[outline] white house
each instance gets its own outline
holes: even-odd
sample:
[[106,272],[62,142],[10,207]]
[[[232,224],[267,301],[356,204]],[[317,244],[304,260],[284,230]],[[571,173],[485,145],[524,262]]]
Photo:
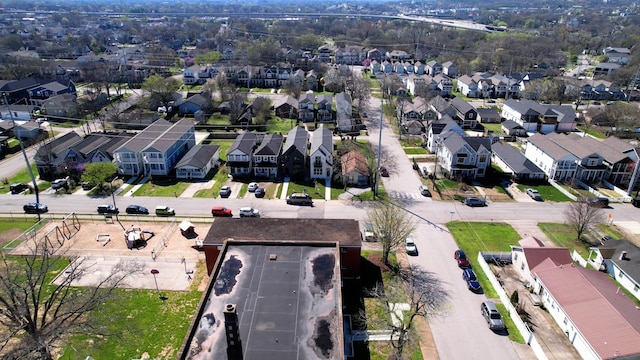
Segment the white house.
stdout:
[[625,240],[608,240],[599,246],[590,248],[588,260],[596,269],[604,270],[623,287],[637,299],[640,300],[640,248]]
[[526,146],[524,156],[543,170],[549,179],[560,181],[570,179],[574,177],[577,169],[578,157],[544,136],[540,134],[535,134],[529,138]]
[[450,178],[454,179],[459,177],[466,178],[477,178],[484,177],[491,162],[491,146],[490,139],[486,137],[469,137],[463,136],[456,132],[450,131],[440,135],[436,139],[437,144],[436,149],[438,160],[443,171]]
[[333,141],[332,132],[326,127],[323,126],[318,128],[311,133],[310,144],[310,179],[320,179],[331,180],[333,173],[333,166],[334,162],[333,149]]
[[176,177],[180,179],[204,179],[208,172],[218,166],[219,162],[219,151],[220,147],[217,145],[196,145],[190,149],[175,166],[176,173]]

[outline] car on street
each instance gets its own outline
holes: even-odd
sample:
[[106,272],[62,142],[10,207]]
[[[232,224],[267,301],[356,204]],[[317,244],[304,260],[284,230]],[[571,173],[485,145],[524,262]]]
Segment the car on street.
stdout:
[[252,182],[248,184],[247,192],[255,192],[259,187],[258,183],[254,182]]
[[65,188],[65,190],[68,186],[67,180],[65,179],[56,179],[51,183],[51,187],[52,189],[57,191],[57,190]]
[[260,215],[259,210],[256,209],[251,207],[241,207],[239,210],[239,216],[242,217],[259,217]]
[[389,173],[387,169],[385,168],[387,167],[382,166],[381,168],[380,166],[379,173],[380,171],[380,176],[385,177],[389,177]]
[[172,208],[168,206],[162,205],[158,206],[156,206],[155,210],[155,214],[158,216],[175,216],[175,210]]
[[254,192],[255,197],[258,198],[262,198],[264,197],[266,193],[264,188],[260,187],[258,187]]
[[465,281],[467,285],[468,289],[474,292],[480,292],[482,288],[473,270],[469,268],[467,268],[463,270],[463,274],[462,276]]
[[490,103],[495,103],[497,102],[493,99],[488,99],[487,102]]
[[374,227],[372,223],[367,222],[367,223],[364,224],[364,235],[365,241],[374,241],[376,240],[375,237]]
[[595,197],[593,198],[589,198],[587,201],[590,206],[595,207],[605,208],[609,206],[609,199],[605,197]]
[[230,187],[228,186],[222,186],[220,189],[219,193],[220,197],[225,198],[226,198],[230,197],[231,193],[232,192]]
[[149,210],[145,207],[138,205],[128,205],[126,209],[126,213],[129,214],[138,214],[145,215],[149,214]]
[[481,304],[481,314],[485,319],[490,329],[494,331],[501,331],[505,329],[505,324],[495,304],[491,301],[486,301]]
[[231,217],[232,215],[232,210],[228,208],[221,206],[216,206],[212,207],[211,212],[212,216]]
[[421,194],[422,195],[426,197],[431,197],[432,195],[428,187],[428,186],[423,184],[419,186],[419,190]]
[[476,197],[466,197],[464,200],[464,204],[471,207],[482,207],[486,206],[486,202],[484,199]]
[[418,255],[418,250],[416,245],[412,237],[407,237],[405,240],[405,249],[408,255],[412,255],[414,256]]
[[40,214],[48,212],[48,208],[45,204],[32,202],[33,203],[28,203],[23,206],[23,209],[25,213],[30,214],[36,214],[40,213]]
[[291,195],[287,196],[286,201],[287,204],[294,205],[313,205],[313,203],[312,199],[310,195],[306,193],[292,193]]
[[21,193],[26,190],[29,189],[29,185],[25,183],[15,183],[10,185],[10,190],[11,194],[17,194]]
[[119,213],[119,209],[113,205],[108,204],[98,205],[97,210],[98,214],[117,214]]
[[467,268],[471,267],[469,262],[467,259],[466,255],[463,250],[457,249],[454,253],[454,258],[457,262],[458,266],[461,268]]
[[542,201],[542,198],[538,190],[531,188],[527,188],[526,191],[527,195],[530,196],[533,200],[538,201]]

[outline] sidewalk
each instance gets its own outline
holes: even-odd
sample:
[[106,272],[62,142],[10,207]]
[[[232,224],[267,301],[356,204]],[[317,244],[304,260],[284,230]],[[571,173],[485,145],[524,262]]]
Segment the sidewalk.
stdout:
[[287,196],[288,189],[290,178],[286,177],[285,177],[283,182],[281,194],[280,199],[285,200],[286,200]]
[[[145,176],[137,183],[125,194],[123,196],[127,197],[128,196],[134,196],[134,193],[144,184],[148,181],[148,177]],[[131,185],[135,182],[136,178],[132,177],[116,191],[116,195],[123,191],[127,186]]]
[[208,180],[210,181],[195,182],[190,184],[185,191],[182,192],[179,197],[187,197],[189,198],[194,196],[196,192],[200,191],[198,190],[208,189],[212,188],[215,183],[215,180]]

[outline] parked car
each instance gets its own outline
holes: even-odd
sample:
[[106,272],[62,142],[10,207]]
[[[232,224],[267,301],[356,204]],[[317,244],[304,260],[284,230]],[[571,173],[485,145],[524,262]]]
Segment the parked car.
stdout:
[[418,250],[412,237],[407,237],[405,240],[405,249],[408,255],[418,255]]
[[380,171],[380,176],[385,177],[389,177],[389,173],[387,169],[385,168],[387,167],[382,166],[381,168],[380,166],[379,173]]
[[587,201],[590,206],[595,207],[599,207],[604,208],[609,206],[609,199],[605,197],[597,197],[593,198],[589,198]]
[[51,183],[51,187],[52,189],[57,191],[58,190],[64,188],[66,189],[68,186],[67,180],[65,179],[56,179]]
[[139,205],[129,205],[128,207],[127,205],[126,212],[128,214],[141,214],[145,215],[150,213],[149,212],[147,208]]
[[527,194],[528,195],[533,199],[536,201],[542,201],[542,198],[540,194],[536,189],[529,188],[525,190]]
[[368,222],[364,224],[364,235],[365,241],[374,241],[376,240],[375,237],[374,227],[372,223],[368,223]]
[[475,197],[466,197],[464,200],[464,204],[471,207],[482,207],[486,206],[486,202],[484,199]]
[[94,183],[85,181],[81,183],[81,185],[82,189],[87,191],[92,189],[97,185]]
[[463,270],[463,274],[462,276],[465,281],[467,284],[468,289],[474,292],[478,292],[482,289],[480,284],[473,270],[469,268],[467,268]]
[[493,99],[488,99],[487,102],[490,103],[495,103],[497,102]]
[[264,188],[260,187],[258,187],[254,192],[255,197],[258,198],[262,198],[264,197],[266,193]]
[[156,206],[155,210],[155,214],[158,216],[175,216],[175,210],[172,208],[168,206]]
[[296,205],[311,205],[313,204],[312,199],[310,195],[306,193],[294,193],[288,196],[287,195],[286,202],[287,204]]
[[481,304],[481,314],[485,319],[490,329],[494,331],[501,331],[505,329],[505,324],[495,304],[491,301],[486,301]]
[[457,249],[454,253],[454,258],[457,262],[458,266],[461,268],[468,268],[470,267],[470,263],[467,259],[466,255],[463,250]]
[[242,217],[259,217],[260,215],[259,210],[255,209],[251,207],[241,207],[239,210],[239,216]]
[[26,190],[29,189],[29,185],[25,183],[15,183],[10,185],[10,192],[13,194],[17,194],[21,193]]
[[228,198],[231,194],[231,188],[228,186],[222,186],[220,189],[219,193],[220,197],[224,198]]
[[44,213],[48,212],[48,208],[45,204],[39,203],[28,203],[23,206],[23,208],[24,212],[28,214],[33,214]]
[[117,214],[119,213],[119,209],[113,205],[112,205],[102,204],[104,205],[99,205],[97,208],[97,212],[100,214]]
[[252,182],[248,184],[248,189],[247,187],[248,192],[255,192],[259,186],[258,183],[254,182]]
[[428,187],[428,186],[423,184],[419,186],[419,190],[421,194],[422,195],[426,197],[431,197],[432,195]]
[[601,244],[603,244],[609,241],[611,241],[615,239],[612,236],[606,235],[601,238]]
[[232,215],[232,210],[228,208],[221,206],[216,206],[212,207],[211,212],[212,216],[231,217]]

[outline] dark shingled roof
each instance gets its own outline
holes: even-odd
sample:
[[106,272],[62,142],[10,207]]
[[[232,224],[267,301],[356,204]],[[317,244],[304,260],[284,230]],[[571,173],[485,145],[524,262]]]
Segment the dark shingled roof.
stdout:
[[175,168],[186,166],[191,166],[199,169],[204,168],[207,163],[211,160],[215,153],[219,151],[220,146],[216,145],[195,145],[186,153],[176,165]]
[[229,239],[242,240],[287,241],[310,242],[332,242],[337,241],[341,246],[350,245],[361,245],[359,224],[356,220],[342,219],[294,219],[260,218],[245,219],[233,218],[216,218],[204,240],[204,244],[220,244]]

